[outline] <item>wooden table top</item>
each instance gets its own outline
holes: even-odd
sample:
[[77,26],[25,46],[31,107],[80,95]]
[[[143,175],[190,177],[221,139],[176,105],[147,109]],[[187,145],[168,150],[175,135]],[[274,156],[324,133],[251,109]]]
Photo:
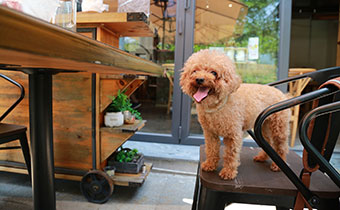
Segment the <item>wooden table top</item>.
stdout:
[[52,69],[58,69],[68,71],[79,71],[95,73],[126,74],[151,75],[161,75],[163,72],[160,66],[150,61],[129,54],[116,48],[67,30],[47,22],[2,6],[0,6],[0,68],[7,69]]
[[[243,147],[241,153],[241,164],[238,169],[238,175],[234,180],[228,181],[221,179],[218,174],[222,167],[222,161],[220,160],[217,171],[211,172],[205,172],[200,169],[200,173],[202,185],[214,190],[230,192],[242,192],[260,194],[278,194],[292,196],[296,196],[297,192],[296,188],[285,175],[283,172],[272,172],[270,169],[271,160],[264,163],[254,162],[253,158],[260,150],[260,148],[247,147]],[[311,190],[321,197],[330,197],[332,198],[340,196],[340,189],[327,177],[317,170],[316,172],[312,173],[311,182]],[[290,151],[287,157],[288,164],[291,168],[298,176],[302,168],[302,159],[295,152]],[[200,162],[204,161],[206,157],[204,150],[204,146],[200,146]],[[220,156],[223,154],[221,146]]]

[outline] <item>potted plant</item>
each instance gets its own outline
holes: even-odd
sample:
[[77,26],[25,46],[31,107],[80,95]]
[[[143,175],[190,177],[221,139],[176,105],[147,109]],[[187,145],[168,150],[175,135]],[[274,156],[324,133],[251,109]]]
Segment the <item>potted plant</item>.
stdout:
[[[105,126],[110,127],[120,126],[124,124],[124,120],[127,123],[134,123],[134,119],[142,119],[140,113],[136,110],[132,108],[132,105],[129,98],[128,97],[125,93],[125,91],[122,91],[118,90],[117,96],[113,96],[111,104],[107,107],[106,113],[104,117],[104,122]],[[124,114],[122,113],[125,112]],[[124,118],[125,115],[125,120]]]
[[129,99],[128,100],[124,107],[123,108],[124,119],[124,123],[129,124],[133,124],[135,121],[135,119],[141,120],[142,118],[140,113],[136,110],[132,108],[132,104]]
[[124,107],[125,107],[128,100],[128,96],[119,90],[118,91],[117,96],[114,96],[113,95],[111,104],[108,107],[106,111],[106,113],[104,117],[104,122],[105,126],[110,127],[120,126],[124,124],[124,116],[122,112]]
[[120,148],[109,157],[108,161],[108,165],[110,166],[114,166],[116,172],[125,173],[139,173],[141,169],[144,164],[144,157],[142,153],[139,153],[137,149],[133,149],[120,147]]

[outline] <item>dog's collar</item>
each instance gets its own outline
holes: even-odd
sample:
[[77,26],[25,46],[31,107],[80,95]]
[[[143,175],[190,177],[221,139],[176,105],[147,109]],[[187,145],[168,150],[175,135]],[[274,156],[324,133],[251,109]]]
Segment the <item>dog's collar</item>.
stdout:
[[222,103],[219,104],[216,108],[210,109],[205,109],[204,111],[207,113],[212,113],[218,111],[226,104],[228,100],[228,96],[226,96],[222,102]]

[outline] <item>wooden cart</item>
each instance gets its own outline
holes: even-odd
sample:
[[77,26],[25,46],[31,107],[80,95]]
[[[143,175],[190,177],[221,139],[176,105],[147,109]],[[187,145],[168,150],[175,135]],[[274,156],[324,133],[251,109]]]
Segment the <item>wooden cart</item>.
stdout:
[[[94,73],[59,73],[53,77],[53,125],[55,177],[65,179],[82,181],[82,190],[90,190],[90,201],[100,203],[105,202],[110,196],[113,190],[113,185],[120,185],[129,186],[143,183],[151,168],[151,164],[146,164],[146,170],[136,175],[128,174],[116,174],[113,179],[103,172],[108,157],[138,130],[143,127],[145,121],[137,121],[134,126],[117,128],[103,128],[103,116],[107,107],[111,101],[110,96],[114,95],[120,90],[126,90],[127,95],[132,94],[148,77],[138,75],[136,69],[143,69],[140,74],[162,75],[162,69],[151,62],[132,59],[130,55],[120,51],[119,55],[121,59],[115,59],[116,65],[124,68],[117,68],[120,74],[116,75]],[[143,14],[135,14],[131,15],[124,13],[116,14],[110,13],[104,14],[106,23],[100,23],[101,19],[96,22],[86,23],[86,18],[79,22],[79,30],[92,38],[114,46],[118,46],[119,28],[125,28],[123,24],[131,28],[123,35],[133,35],[131,27],[135,29],[135,33],[139,36],[153,35]],[[25,173],[23,155],[17,150],[0,152],[0,170],[19,173]],[[28,95],[25,99],[21,102],[12,114],[8,116],[6,122],[20,124],[29,127]],[[11,100],[13,95],[17,94],[15,88],[11,89],[4,83],[0,83],[0,112]],[[13,71],[1,72],[20,83],[28,90],[28,78],[26,74]],[[101,52],[113,53],[104,46],[105,50],[97,49]],[[71,70],[73,64],[64,64]],[[70,39],[70,52],[74,43]],[[56,44],[49,43],[53,47],[60,47]],[[16,146],[14,142],[7,146]],[[56,39],[63,38],[56,35]],[[115,29],[114,24],[119,27]]]

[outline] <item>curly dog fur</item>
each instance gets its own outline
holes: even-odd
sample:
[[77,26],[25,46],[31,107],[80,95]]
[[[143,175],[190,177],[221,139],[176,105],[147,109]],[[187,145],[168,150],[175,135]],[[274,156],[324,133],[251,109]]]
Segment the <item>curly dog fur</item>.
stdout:
[[[242,145],[243,134],[247,130],[253,128],[257,116],[267,107],[273,104],[286,99],[286,95],[276,88],[264,85],[254,84],[241,84],[241,78],[236,74],[234,65],[229,58],[225,55],[216,51],[202,50],[192,55],[186,62],[180,77],[180,82],[183,92],[194,98],[198,115],[198,120],[202,127],[204,133],[206,149],[205,150],[207,159],[201,164],[201,168],[205,171],[212,171],[216,170],[219,160],[220,136],[223,137],[223,142],[225,146],[223,158],[223,167],[219,174],[221,178],[228,180],[233,179],[237,176],[237,169],[240,163],[240,152]],[[284,161],[288,150],[288,143],[290,112],[288,109],[274,114],[265,121],[263,127],[263,135],[269,142]],[[262,162],[268,159],[267,154],[262,150],[258,155],[254,157],[254,161]],[[279,171],[278,166],[273,162],[270,169],[274,171]]]

